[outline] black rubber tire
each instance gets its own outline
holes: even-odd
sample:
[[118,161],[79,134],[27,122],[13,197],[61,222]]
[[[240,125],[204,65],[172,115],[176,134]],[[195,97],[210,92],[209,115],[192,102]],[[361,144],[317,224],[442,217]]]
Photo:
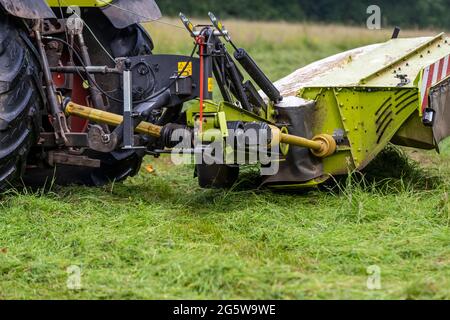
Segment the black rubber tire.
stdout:
[[232,166],[216,164],[211,165],[201,164],[196,166],[196,172],[198,179],[200,188],[224,189],[231,188],[236,182],[239,176],[239,166]]
[[21,178],[25,170],[28,154],[31,148],[36,142],[39,130],[40,109],[42,102],[41,95],[40,67],[30,48],[22,38],[23,34],[12,17],[0,13],[0,189],[10,188]]

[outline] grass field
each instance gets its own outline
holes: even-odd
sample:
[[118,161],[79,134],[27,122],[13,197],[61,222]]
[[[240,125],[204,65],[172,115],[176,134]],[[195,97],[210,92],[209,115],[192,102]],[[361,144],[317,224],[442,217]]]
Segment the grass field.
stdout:
[[[257,189],[250,172],[244,175],[239,185],[233,191],[201,190],[193,178],[193,168],[188,166],[173,167],[167,159],[145,159],[156,170],[150,174],[144,167],[138,176],[123,183],[96,189],[77,187],[53,187],[50,192],[38,193],[24,189],[3,194],[0,199],[0,299],[70,299],[110,298],[165,299],[406,299],[450,298],[450,205],[448,191],[450,187],[450,145],[446,144],[441,155],[427,152],[406,151],[419,165],[399,157],[375,168],[378,176],[390,176],[389,170],[395,169],[395,178],[374,184],[348,179],[332,190],[313,190],[301,193],[277,193]],[[234,35],[235,41],[250,50],[272,79],[277,79],[307,63],[340,51],[386,39],[391,35],[389,30],[375,32],[338,26],[263,24],[231,21],[226,24]],[[155,41],[157,52],[189,53],[192,42],[183,30],[155,22],[149,26]],[[66,270],[73,265],[81,267],[82,290],[69,290],[66,285],[68,277]],[[368,290],[366,283],[368,278],[367,267],[379,266],[381,273],[381,290]],[[406,35],[429,34],[434,32],[407,31]]]

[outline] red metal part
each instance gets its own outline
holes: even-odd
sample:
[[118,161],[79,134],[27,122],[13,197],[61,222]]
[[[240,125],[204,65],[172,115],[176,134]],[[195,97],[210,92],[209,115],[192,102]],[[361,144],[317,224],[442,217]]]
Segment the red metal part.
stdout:
[[[84,89],[83,85],[83,81],[78,74],[70,75],[59,73],[54,73],[53,78],[56,88],[64,88],[67,82],[67,77],[72,77],[72,88],[66,88],[71,90],[71,95],[70,97],[72,101],[78,104],[85,105],[87,104],[88,94],[89,96],[88,90]],[[78,117],[71,116],[68,120],[72,132],[85,132],[89,121]],[[63,65],[67,65],[69,59],[66,53],[61,59]]]
[[204,50],[204,45],[205,45],[203,36],[198,36],[196,39],[197,44],[199,45],[200,65],[200,92],[199,96],[200,118],[200,123],[199,130],[200,134],[202,132],[203,120],[204,98],[204,83],[205,79],[204,68],[204,58],[203,54]]
[[[83,88],[83,81],[78,75],[74,75],[73,85],[72,92],[71,101],[82,105],[86,105],[88,95],[88,91]],[[88,124],[88,120],[76,117],[70,117],[70,122],[72,131],[77,132],[85,132]]]

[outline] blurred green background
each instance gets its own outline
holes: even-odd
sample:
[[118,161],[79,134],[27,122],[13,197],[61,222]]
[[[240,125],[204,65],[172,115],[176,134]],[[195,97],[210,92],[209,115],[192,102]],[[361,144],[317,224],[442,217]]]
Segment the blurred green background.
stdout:
[[413,1],[403,0],[394,1],[390,0],[366,1],[342,0],[338,1],[334,0],[261,0],[255,1],[229,0],[225,1],[209,0],[164,0],[157,1],[162,10],[164,15],[177,15],[180,10],[187,14],[195,16],[206,16],[208,11],[213,11],[222,18],[235,18],[257,20],[280,20],[302,22],[323,22],[359,25],[365,24],[368,16],[366,12],[369,5],[376,4],[381,8],[383,25],[398,25],[404,27],[425,27],[446,28],[450,27],[450,19],[447,18],[450,7],[450,0],[417,0]]

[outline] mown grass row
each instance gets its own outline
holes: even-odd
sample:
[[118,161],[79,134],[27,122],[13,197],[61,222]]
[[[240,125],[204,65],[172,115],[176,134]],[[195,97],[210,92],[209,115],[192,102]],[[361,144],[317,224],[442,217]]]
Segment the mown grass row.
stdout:
[[[420,170],[399,179],[377,181],[363,180],[351,174],[332,190],[314,190],[298,194],[273,192],[256,188],[231,191],[201,190],[196,187],[191,168],[170,166],[165,160],[152,161],[156,174],[144,172],[123,184],[97,189],[75,187],[59,188],[45,194],[21,192],[4,196],[1,201],[0,230],[1,251],[0,256],[0,298],[259,298],[449,298],[449,222],[448,182],[442,181],[429,188],[416,179],[417,172],[427,177],[435,175]],[[83,271],[83,291],[73,291],[66,289],[66,268],[71,265],[80,266]],[[382,290],[374,291],[366,289],[367,266],[378,265],[382,272]]]

